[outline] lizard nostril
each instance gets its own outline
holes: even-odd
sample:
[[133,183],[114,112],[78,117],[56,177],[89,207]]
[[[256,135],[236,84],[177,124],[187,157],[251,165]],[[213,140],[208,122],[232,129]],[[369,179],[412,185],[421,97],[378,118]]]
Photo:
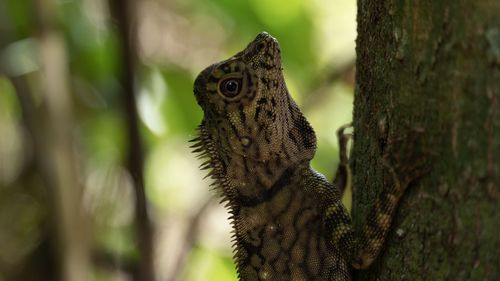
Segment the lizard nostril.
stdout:
[[257,51],[259,52],[266,48],[266,43],[267,42],[264,41],[260,42],[257,46]]

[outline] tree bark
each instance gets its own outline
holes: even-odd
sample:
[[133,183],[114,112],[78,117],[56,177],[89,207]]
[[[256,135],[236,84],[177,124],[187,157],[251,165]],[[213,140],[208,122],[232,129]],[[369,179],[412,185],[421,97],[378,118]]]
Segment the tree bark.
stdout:
[[388,143],[397,139],[407,143],[413,141],[405,137],[416,133],[418,137],[412,150],[423,158],[428,158],[428,173],[408,189],[401,202],[383,253],[369,270],[355,273],[355,280],[500,280],[500,238],[498,234],[500,215],[497,211],[500,181],[500,113],[499,109],[500,91],[500,4],[497,0],[467,1],[376,1],[358,0],[357,70],[354,109],[354,143],[352,156],[354,195],[354,215],[356,226],[361,225],[378,193],[382,190],[387,173],[380,160]]

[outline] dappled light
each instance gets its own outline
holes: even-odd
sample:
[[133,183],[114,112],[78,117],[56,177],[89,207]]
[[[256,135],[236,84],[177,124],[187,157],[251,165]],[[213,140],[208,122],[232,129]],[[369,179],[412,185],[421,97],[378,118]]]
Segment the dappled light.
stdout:
[[[203,115],[193,96],[193,80],[204,67],[233,55],[240,50],[261,31],[267,31],[280,41],[285,75],[292,96],[304,110],[318,136],[318,154],[311,165],[331,179],[334,175],[338,153],[336,128],[351,121],[354,77],[355,0],[336,1],[335,5],[325,0],[264,1],[260,0],[235,1],[157,0],[135,1],[128,19],[123,21],[113,3],[101,0],[37,1],[32,6],[25,1],[5,0],[0,6],[0,280],[63,280],[127,280],[141,280],[144,256],[152,256],[151,269],[156,280],[237,280],[232,257],[229,216],[209,186],[211,182],[199,168],[202,161],[197,159],[188,146]],[[133,92],[138,124],[131,123],[127,91]],[[123,24],[130,29],[130,51],[124,48]],[[129,85],[123,75],[128,62],[134,72]],[[148,226],[141,218],[150,220],[151,233],[139,229]],[[130,139],[135,133],[139,138],[139,144]]]

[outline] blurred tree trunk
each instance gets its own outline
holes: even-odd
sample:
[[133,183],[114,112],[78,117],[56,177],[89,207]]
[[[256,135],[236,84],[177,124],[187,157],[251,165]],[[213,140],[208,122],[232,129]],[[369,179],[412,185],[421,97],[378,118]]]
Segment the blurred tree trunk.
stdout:
[[[41,280],[50,275],[57,280],[71,281],[90,280],[89,222],[82,205],[82,179],[75,151],[72,95],[70,91],[65,43],[58,28],[57,11],[56,3],[51,0],[36,0],[32,2],[36,25],[35,29],[38,49],[36,56],[41,69],[32,75],[26,74],[11,78],[22,106],[23,114],[26,124],[33,141],[33,145],[36,162],[51,202],[50,235],[50,242],[45,240],[27,265],[27,269],[30,273],[23,275],[28,280]],[[57,274],[38,265],[38,260],[42,260],[41,256],[52,251],[46,249],[52,245],[55,249]],[[47,266],[52,266],[51,262],[46,262]]]
[[140,135],[140,123],[137,110],[136,90],[137,86],[135,77],[136,73],[137,58],[136,19],[136,2],[131,0],[109,0],[112,15],[117,25],[118,36],[120,43],[120,57],[123,65],[118,74],[120,85],[123,91],[123,104],[124,116],[127,122],[127,136],[128,144],[127,155],[128,157],[126,165],[130,173],[134,184],[135,199],[135,229],[137,246],[140,257],[138,264],[138,275],[137,280],[146,281],[153,281],[156,279],[154,259],[154,229],[149,212],[149,204],[146,195],[145,189],[143,164],[144,160],[142,143]]
[[357,225],[361,224],[376,195],[383,187],[384,169],[379,163],[385,143],[392,138],[403,137],[412,131],[421,131],[419,142],[415,144],[415,151],[428,153],[431,157],[430,172],[414,185],[403,198],[382,256],[368,271],[355,273],[355,280],[500,280],[500,247],[498,202],[500,181],[500,93],[500,2],[496,0],[470,1],[374,1],[359,0],[358,5],[357,71],[354,121],[355,137],[352,157],[355,189],[353,210]]

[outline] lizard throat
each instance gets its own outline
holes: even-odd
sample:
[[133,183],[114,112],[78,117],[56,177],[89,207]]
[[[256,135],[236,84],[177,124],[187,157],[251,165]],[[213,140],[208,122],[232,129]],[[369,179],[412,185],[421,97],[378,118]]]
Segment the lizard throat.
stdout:
[[206,126],[202,123],[198,128],[198,133],[195,139],[191,141],[195,143],[190,147],[194,148],[194,153],[199,153],[198,157],[207,160],[199,167],[203,170],[209,170],[207,176],[214,180],[213,185],[218,192],[222,197],[224,201],[229,201],[230,205],[235,204],[249,205],[262,200],[273,194],[272,188],[276,186],[277,181],[285,174],[287,169],[290,168],[290,164],[283,159],[279,158],[264,161],[256,160],[246,156],[229,151],[223,149],[209,132]]

